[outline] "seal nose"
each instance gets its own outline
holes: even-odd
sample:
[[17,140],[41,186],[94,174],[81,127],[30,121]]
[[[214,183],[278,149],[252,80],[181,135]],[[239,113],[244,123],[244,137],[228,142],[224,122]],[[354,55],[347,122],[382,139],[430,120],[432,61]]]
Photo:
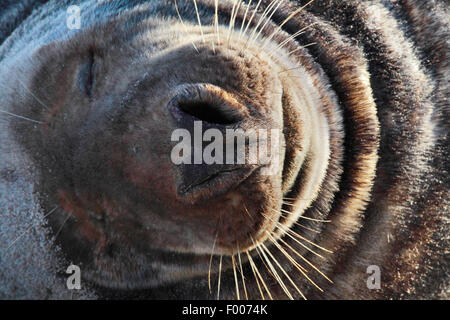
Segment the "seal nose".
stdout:
[[[175,89],[172,98],[169,102],[168,108],[175,121],[175,139],[172,134],[172,141],[180,141],[174,148],[171,155],[172,160],[177,167],[180,174],[177,189],[179,195],[190,202],[195,202],[199,200],[213,197],[226,192],[246,178],[256,166],[238,160],[238,151],[237,140],[227,138],[227,131],[241,129],[242,125],[249,121],[248,112],[245,106],[224,90],[214,85],[202,84],[189,84],[180,86]],[[245,158],[245,153],[240,159]],[[231,157],[235,161],[229,161]],[[182,141],[178,139],[183,136]]]
[[191,84],[183,85],[176,89],[176,93],[169,103],[169,109],[174,117],[180,122],[191,121],[200,121],[218,126],[224,126],[236,124],[245,118],[245,108],[233,97],[219,87],[209,84]]

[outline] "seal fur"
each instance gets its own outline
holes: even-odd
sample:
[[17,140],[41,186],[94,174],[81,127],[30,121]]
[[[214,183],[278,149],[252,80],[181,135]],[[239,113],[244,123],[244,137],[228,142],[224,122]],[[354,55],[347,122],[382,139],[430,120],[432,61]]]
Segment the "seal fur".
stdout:
[[[283,25],[282,30],[271,39],[276,43],[286,42],[285,50],[296,51],[292,58],[306,77],[296,70],[287,72],[294,80],[284,80],[283,112],[286,146],[281,188],[285,200],[282,209],[286,212],[297,212],[310,220],[287,214],[279,220],[284,226],[271,236],[283,236],[288,245],[298,245],[286,235],[285,227],[308,239],[314,239],[314,244],[333,252],[324,259],[301,247],[297,249],[312,264],[318,267],[333,283],[318,274],[314,279],[321,291],[299,274],[295,284],[309,298],[444,298],[448,296],[448,259],[445,249],[448,245],[448,103],[448,44],[444,41],[448,36],[448,9],[442,2],[426,5],[411,0],[396,4],[379,1],[314,1]],[[36,53],[30,62],[42,61],[46,74],[58,74],[46,61],[48,52],[57,51],[62,45],[56,40],[62,35],[49,32],[51,26],[41,26],[41,32],[49,34],[44,44],[24,46],[28,38],[20,33],[28,27],[21,25],[3,44],[1,49],[3,80],[21,60],[17,74],[30,74],[30,69],[22,66],[25,60],[8,58],[29,48]],[[110,15],[100,15],[102,11],[110,14],[122,10],[131,10],[136,27],[143,18],[161,16],[176,20],[178,16],[173,3],[168,1],[157,1],[147,5],[119,2],[104,3],[99,9],[86,9],[93,25],[109,19]],[[173,284],[164,283],[157,285],[158,290],[135,291],[132,295],[151,297],[209,297],[206,276],[195,277],[164,270]],[[48,121],[42,115],[42,106],[17,82],[15,91],[9,82],[2,101],[11,106],[11,97],[34,104],[34,111],[25,104],[8,111],[36,121]],[[262,1],[260,9],[277,8],[262,29],[262,43],[296,10],[307,3]],[[15,125],[15,132],[5,131],[27,150],[36,159],[30,162],[49,164],[36,150],[45,150],[40,143],[46,139],[29,139],[29,123],[6,117]],[[301,294],[281,274],[288,289],[283,288],[265,267],[265,250],[260,247],[259,255],[264,257],[256,262],[272,297],[286,299],[286,290],[292,297],[301,298]],[[213,267],[222,281],[221,297],[233,298],[237,295],[231,261],[222,263],[222,256],[213,258]],[[189,26],[193,43],[202,48],[198,18],[191,1],[177,1],[180,15]],[[309,80],[313,85],[311,93],[303,91],[302,97],[321,106],[322,119],[306,121],[308,113],[298,113],[298,88],[306,86]],[[90,62],[92,51],[82,49],[87,38],[74,36],[66,41],[65,51]],[[231,2],[220,2],[220,24],[227,25],[234,8],[237,27],[246,13],[244,6],[238,10]],[[27,20],[29,25],[51,12],[46,21],[57,21],[59,5],[51,3],[37,9]],[[366,267],[377,264],[382,269],[382,290],[368,290]],[[214,1],[197,1],[204,27],[214,14]],[[63,211],[85,210],[69,194],[58,194]],[[272,245],[273,258],[291,273],[297,272],[292,264]],[[19,13],[4,17],[9,22],[2,32],[7,35],[15,28],[17,16],[25,16],[26,9],[20,8]],[[238,293],[257,297],[261,294],[255,281],[247,283],[246,293],[241,285]],[[271,207],[277,200],[275,189],[265,187],[260,190]],[[322,177],[313,174],[319,166],[318,155],[322,155],[327,165]],[[98,289],[107,296],[122,297],[131,294],[107,289]],[[117,287],[109,276],[98,282],[103,287]],[[30,84],[24,79],[32,93],[40,93],[41,82]],[[98,38],[106,43],[112,31],[105,27]],[[120,253],[116,263],[132,263],[126,253]],[[110,81],[108,91],[117,91],[123,83]],[[41,198],[41,205],[49,210],[55,201]],[[252,263],[244,262],[243,273],[252,275]],[[326,130],[319,131],[310,121],[329,125]],[[166,45],[155,40],[151,48],[156,52]],[[292,40],[287,37],[303,28],[308,30]],[[311,142],[309,152],[299,152],[306,141]],[[256,84],[255,90],[266,88],[267,82],[262,81]],[[129,65],[118,67],[125,74],[131,74]],[[93,153],[98,145],[108,145],[104,143],[94,144],[86,149]],[[120,42],[115,49],[133,50]],[[94,163],[91,158],[75,160],[79,163]],[[63,144],[60,149],[51,144],[47,150],[66,150]],[[325,139],[319,144],[310,131]],[[183,263],[181,257],[173,257],[174,265]],[[71,115],[72,120],[83,112],[76,109]],[[154,261],[167,261],[155,252]],[[193,55],[193,59],[208,59],[201,50],[200,57]],[[87,141],[97,141],[88,130]],[[271,64],[261,79],[271,74]],[[58,87],[58,79],[50,79],[54,87]],[[95,226],[85,226],[85,230],[96,231]],[[70,164],[74,159],[55,161]],[[168,177],[155,175],[156,180],[164,180]],[[183,33],[183,27],[180,23],[175,29]],[[195,52],[188,42],[185,50]],[[160,22],[145,24],[150,29]],[[35,165],[40,172],[46,166]],[[229,73],[223,82],[234,77]],[[68,217],[61,214],[60,223]],[[71,172],[63,166],[62,172]],[[122,114],[113,115],[121,120]],[[88,202],[96,201],[87,197]]]

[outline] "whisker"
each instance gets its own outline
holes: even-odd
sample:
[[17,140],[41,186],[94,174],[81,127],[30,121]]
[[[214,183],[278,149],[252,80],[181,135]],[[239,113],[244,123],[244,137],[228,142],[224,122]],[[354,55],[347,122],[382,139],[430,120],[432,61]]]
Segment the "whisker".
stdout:
[[321,275],[327,280],[331,283],[333,283],[331,279],[330,279],[323,273],[313,264],[307,259],[297,252],[298,251],[287,243],[287,242],[280,238],[279,241],[285,245],[290,249],[299,257],[309,265]]
[[[299,241],[299,240],[293,237],[289,232],[289,230],[285,230],[281,228],[283,230],[287,232],[286,235],[300,245],[308,251],[319,257],[323,259],[325,259],[325,257],[320,254],[316,252],[312,249],[307,246]],[[280,228],[279,226],[276,227]]]
[[313,2],[315,0],[311,0],[303,6],[299,8],[290,14],[278,27],[266,40],[266,41],[270,41],[274,36],[275,34],[279,33],[284,25],[288,22],[296,15],[301,12],[304,8]]
[[[263,243],[260,244],[260,245],[267,253],[277,265],[289,281],[294,287],[304,300],[307,300],[303,293],[302,292],[288,274],[277,260]],[[293,299],[292,295],[290,298]],[[281,281],[281,278],[280,279]]]
[[[186,34],[189,34],[189,32],[186,25],[185,24],[179,11],[178,4],[177,5],[177,0],[174,0],[175,6],[175,8],[181,23],[184,29]],[[199,50],[198,49],[192,40],[191,41],[191,42],[195,50],[199,53]]]
[[219,300],[220,296],[221,277],[222,265],[222,260],[223,256],[221,255],[220,254],[219,270],[218,284],[217,295],[217,300]]
[[257,267],[248,251],[246,251],[251,267],[257,283],[260,294],[262,299],[265,300],[265,297],[263,293],[260,285],[258,279],[259,278],[263,285],[271,300],[273,300],[272,296],[271,296],[270,292],[267,287]]
[[[307,230],[315,233],[320,233],[320,231],[306,226],[298,222],[294,222],[294,224]],[[281,216],[284,218],[287,218],[288,216],[287,214],[283,214],[282,212]]]
[[240,30],[238,39],[242,39],[241,38],[245,23],[248,13],[250,7],[252,3],[252,0],[251,0],[247,3],[246,8],[243,19],[242,21]]
[[[272,272],[269,267],[266,263],[263,257],[257,249],[256,251],[261,261],[265,267],[266,269],[273,278],[275,278],[275,276]],[[251,238],[254,245],[256,248],[256,244],[255,241]]]
[[245,282],[245,278],[242,265],[241,256],[240,257],[239,243],[238,245],[238,257],[240,269],[241,276],[244,290],[244,295],[245,293],[246,300],[248,300],[248,296]]
[[[286,227],[277,221],[274,220],[266,216],[265,216],[266,218],[271,220],[276,223],[276,227],[285,232],[284,234],[288,236],[307,250],[317,256],[323,259],[325,259],[324,257],[307,246],[299,241],[299,240],[295,238],[290,234],[291,230],[290,230]],[[279,211],[274,210],[277,212]]]
[[28,91],[31,96],[42,106],[47,110],[50,110],[50,108],[44,103],[35,95],[33,93],[20,79],[17,79],[18,81],[26,91]]
[[[297,222],[294,222],[294,224],[305,229],[306,230],[319,234],[321,232],[318,230],[316,230],[301,224]],[[281,215],[285,218],[287,217],[285,215]]]
[[197,4],[197,0],[193,0],[195,9],[198,22],[200,29],[202,39],[203,43],[205,43],[205,39],[202,26],[199,12]]
[[[300,218],[312,221],[327,223],[331,222],[331,220],[328,220],[318,219],[302,216],[297,217]],[[292,213],[286,210],[282,209],[280,210],[283,212],[289,214],[290,214]]]
[[214,17],[215,31],[217,39],[217,45],[221,44],[220,43],[219,27],[218,18],[218,0],[215,0],[215,12]]
[[236,294],[237,300],[240,300],[239,289],[237,277],[235,262],[235,256],[234,253],[231,257],[233,270],[235,283]]
[[235,10],[236,5],[238,0],[233,0],[233,5],[232,10],[230,15],[229,28],[230,29],[231,29],[231,25],[233,17]]
[[[21,234],[7,247],[7,249],[11,248],[15,243],[35,226],[34,224],[30,224],[32,225],[30,226]],[[52,210],[43,217],[44,219],[51,215],[57,208],[57,206],[55,206]]]
[[43,122],[35,120],[22,116],[12,113],[2,110],[0,110],[0,113],[3,113],[20,119],[29,121],[35,123],[42,124]]
[[271,19],[272,17],[278,9],[282,3],[283,0],[278,0],[277,6],[274,8],[270,15],[271,16],[268,16],[265,23],[264,24],[260,29],[258,33],[252,40],[252,42],[255,42],[256,40],[260,35],[264,29]]
[[333,253],[332,251],[327,249],[320,246],[308,239],[291,230],[288,230],[288,232],[302,240],[305,241],[310,244],[324,251],[329,253]]
[[257,30],[265,17],[268,11],[271,10],[278,0],[272,0],[271,2],[266,8],[263,12],[257,23],[255,28],[254,28],[252,33],[251,33],[249,41],[248,41],[246,46],[245,49],[247,49],[249,45],[257,31]]
[[306,269],[305,269],[286,252],[277,242],[270,234],[268,231],[266,231],[269,237],[269,238],[280,251],[299,271],[305,278],[319,290],[322,292],[324,291],[305,273]]
[[248,215],[252,222],[254,221],[252,216],[250,214],[248,210],[245,205],[244,203],[243,206],[246,214]]
[[211,41],[213,52],[215,55],[216,53],[214,40]]
[[296,52],[304,48],[317,44],[316,42],[314,42],[304,45],[302,45],[302,46],[289,52],[288,51],[288,55],[292,55],[291,54]]
[[63,222],[62,224],[56,233],[54,239],[56,240],[59,234],[62,230],[64,226],[69,219],[72,215],[71,213],[70,213]]
[[294,222],[295,225],[299,225],[298,226],[303,228],[309,231],[319,234],[321,232],[318,230],[316,230],[309,227],[303,225],[297,222]]
[[285,292],[289,299],[294,300],[293,297],[284,283],[281,278],[278,274],[276,270],[270,261],[270,260],[264,252],[264,250],[260,246],[264,244],[261,244],[256,247],[257,252],[259,250],[264,257],[264,258],[272,271],[272,273],[275,279],[280,285],[284,292]]
[[287,17],[279,26],[280,29],[296,15],[300,12],[306,7],[310,5],[311,3],[315,1],[316,0],[312,0],[310,1],[301,7],[296,10]]
[[[228,34],[227,39],[227,45],[229,46],[231,35],[231,30],[234,28],[235,20],[237,16],[240,6],[242,2],[241,0],[234,0],[233,6],[230,19]],[[237,8],[236,6],[237,3]]]
[[244,34],[246,34],[248,29],[250,25],[253,20],[254,16],[255,16],[258,9],[262,1],[263,0],[259,0],[254,10],[253,9],[253,13],[247,24],[245,29],[243,33]]
[[329,253],[333,253],[333,252],[329,250],[318,245],[312,241],[304,237],[284,226],[279,222],[277,221],[271,220],[274,221],[277,225],[278,226],[283,228],[287,228],[285,229],[281,229],[299,238],[316,247],[324,251]]
[[259,277],[259,272],[257,277],[257,273],[256,274],[255,270],[258,271],[257,270],[254,265],[254,263],[248,251],[246,251],[250,264],[253,274],[255,278],[255,280],[257,284],[258,289],[260,293],[261,299],[264,300],[265,300],[264,294],[263,294],[258,277]]
[[[279,248],[282,253],[288,258],[291,263],[296,264],[296,267],[301,269],[303,273],[304,272],[306,273],[309,271],[302,266],[289,255],[287,253],[283,248]],[[267,235],[268,233],[269,240],[277,246],[278,249],[279,243],[278,245],[277,241],[269,231],[266,231]]]
[[[307,29],[318,23],[316,22],[315,22],[301,29],[295,33],[291,35],[283,41],[277,46],[276,50],[281,50],[289,41],[293,40],[298,36],[301,34],[303,34],[306,30]],[[298,50],[298,49],[299,48],[295,49]],[[264,46],[263,47],[264,49]]]
[[218,236],[218,232],[216,232],[216,236],[214,241],[212,250],[210,258],[209,268],[208,273],[208,283],[210,294],[212,294],[211,283],[211,271],[212,261],[214,253],[216,242]]

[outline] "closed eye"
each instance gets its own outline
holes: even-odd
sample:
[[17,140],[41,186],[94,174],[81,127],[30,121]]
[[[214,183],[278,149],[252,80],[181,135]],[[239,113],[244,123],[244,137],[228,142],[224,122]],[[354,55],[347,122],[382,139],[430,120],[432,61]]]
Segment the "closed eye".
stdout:
[[88,54],[87,60],[82,64],[79,72],[78,81],[79,86],[82,91],[89,97],[91,97],[93,87],[95,79],[95,54],[93,50],[91,49]]

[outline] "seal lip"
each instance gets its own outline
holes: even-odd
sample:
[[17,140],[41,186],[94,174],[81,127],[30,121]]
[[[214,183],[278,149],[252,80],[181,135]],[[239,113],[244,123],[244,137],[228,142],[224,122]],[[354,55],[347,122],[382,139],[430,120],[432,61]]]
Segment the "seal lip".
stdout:
[[181,193],[186,193],[190,192],[190,190],[203,187],[206,187],[213,182],[213,180],[222,176],[234,176],[239,173],[243,173],[245,172],[247,168],[235,168],[231,169],[223,169],[213,173],[204,179],[198,182],[189,185],[184,187],[179,188]]
[[187,186],[182,184],[178,186],[177,194],[183,199],[189,200],[193,203],[206,200],[223,195],[232,190],[237,188],[251,177],[260,166],[255,165],[250,167],[246,166],[229,169],[222,169],[209,175],[209,176],[199,182]]

